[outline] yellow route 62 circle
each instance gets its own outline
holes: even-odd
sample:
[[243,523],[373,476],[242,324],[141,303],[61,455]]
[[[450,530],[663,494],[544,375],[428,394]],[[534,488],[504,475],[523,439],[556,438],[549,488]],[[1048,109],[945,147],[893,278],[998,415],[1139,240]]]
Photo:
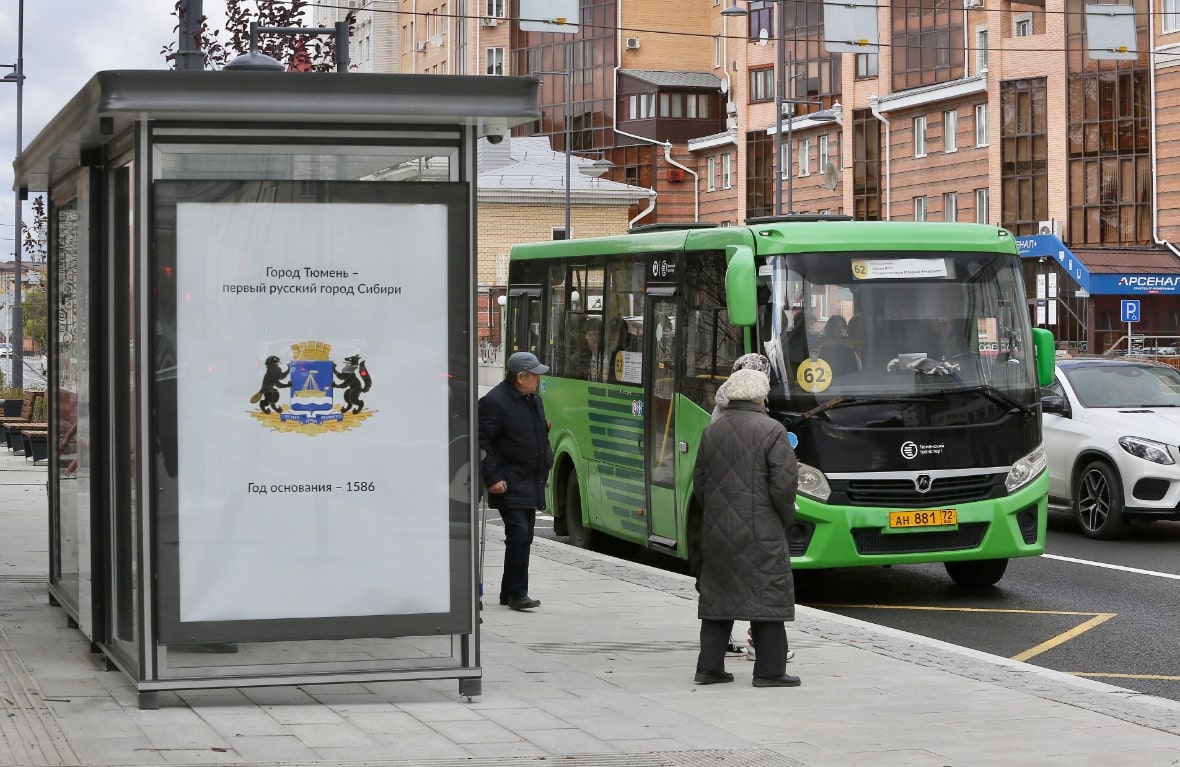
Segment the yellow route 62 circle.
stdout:
[[797,369],[796,378],[798,385],[806,391],[816,393],[825,391],[830,385],[832,378],[832,371],[830,365],[821,358],[811,358],[801,363]]

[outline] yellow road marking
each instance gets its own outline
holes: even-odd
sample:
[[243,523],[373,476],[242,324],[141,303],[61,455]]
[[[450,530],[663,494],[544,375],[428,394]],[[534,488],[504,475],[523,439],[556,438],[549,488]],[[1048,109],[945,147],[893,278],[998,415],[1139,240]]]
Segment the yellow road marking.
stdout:
[[1180,681],[1180,676],[1166,675],[1137,674],[1117,673],[1082,672],[1064,672],[1071,675],[1090,678],[1107,678],[1130,679],[1147,680],[1170,681]]
[[927,606],[914,606],[867,604],[859,605],[837,604],[812,604],[814,608],[875,609],[958,612],[971,613],[996,613],[1077,616],[1090,616],[1089,620],[1036,646],[1011,657],[1012,660],[1024,661],[1050,650],[1115,617],[1117,613],[1101,613],[1070,611],[1026,610],[1018,609]]
[[1015,661],[1025,661],[1062,644],[1114,617],[1115,613],[1100,613],[1076,627],[1012,657]]

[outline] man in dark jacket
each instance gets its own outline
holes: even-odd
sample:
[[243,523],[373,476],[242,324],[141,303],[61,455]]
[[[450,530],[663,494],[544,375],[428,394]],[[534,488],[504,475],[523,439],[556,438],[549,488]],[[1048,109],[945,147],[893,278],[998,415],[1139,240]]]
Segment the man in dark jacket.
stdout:
[[786,530],[793,519],[798,467],[785,427],[767,415],[762,407],[769,390],[769,378],[759,370],[745,369],[734,372],[725,385],[730,402],[702,434],[694,470],[694,494],[702,510],[701,560],[698,611],[701,620],[700,649],[695,678],[697,684],[729,683],[735,678],[724,670],[725,653],[735,619],[749,621],[756,653],[753,674],[754,687],[798,687],[800,678],[785,673],[788,649],[784,622],[794,619],[795,601]]
[[553,457],[548,438],[548,426],[541,398],[536,394],[541,377],[550,370],[531,352],[516,352],[509,357],[506,378],[479,401],[479,441],[482,454],[483,479],[488,488],[490,506],[499,510],[505,526],[506,547],[499,601],[515,610],[526,610],[540,606],[540,601],[530,597],[528,591],[528,565],[537,509],[545,509],[545,488]]

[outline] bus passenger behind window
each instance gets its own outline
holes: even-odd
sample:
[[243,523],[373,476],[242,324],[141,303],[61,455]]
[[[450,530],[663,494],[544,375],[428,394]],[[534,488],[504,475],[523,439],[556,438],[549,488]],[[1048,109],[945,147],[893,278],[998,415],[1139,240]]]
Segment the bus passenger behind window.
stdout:
[[829,317],[823,329],[822,340],[819,350],[819,357],[827,362],[831,368],[833,376],[838,376],[857,371],[860,367],[858,358],[853,348],[846,338],[845,334],[846,322],[841,315],[836,314]]

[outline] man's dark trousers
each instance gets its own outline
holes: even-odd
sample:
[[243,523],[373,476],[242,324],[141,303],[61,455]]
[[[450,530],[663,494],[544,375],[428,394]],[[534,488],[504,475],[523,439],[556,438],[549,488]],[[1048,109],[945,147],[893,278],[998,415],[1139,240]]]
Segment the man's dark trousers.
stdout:
[[501,603],[506,603],[511,600],[528,597],[528,571],[531,545],[534,535],[536,513],[534,509],[505,508],[499,510],[505,526],[506,545],[505,549],[503,573],[499,598]]

